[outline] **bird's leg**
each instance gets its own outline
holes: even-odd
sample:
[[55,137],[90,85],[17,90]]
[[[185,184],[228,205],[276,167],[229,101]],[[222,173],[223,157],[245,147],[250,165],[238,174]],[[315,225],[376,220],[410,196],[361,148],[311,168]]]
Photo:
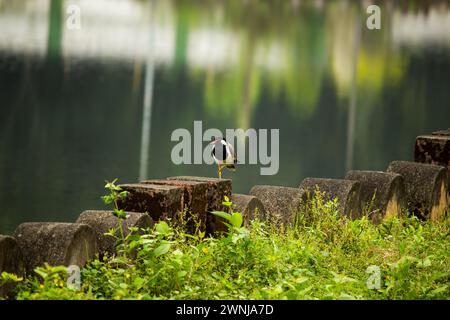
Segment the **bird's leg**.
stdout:
[[219,163],[218,166],[218,171],[219,179],[223,178],[222,177],[222,167]]

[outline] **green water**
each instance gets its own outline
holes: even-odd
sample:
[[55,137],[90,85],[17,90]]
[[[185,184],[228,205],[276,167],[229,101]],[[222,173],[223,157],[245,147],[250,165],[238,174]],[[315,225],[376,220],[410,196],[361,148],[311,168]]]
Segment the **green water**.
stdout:
[[193,130],[193,120],[202,120],[204,128],[280,129],[279,173],[272,176],[260,176],[260,165],[239,165],[235,173],[226,172],[225,177],[232,178],[235,192],[247,193],[254,184],[297,186],[307,176],[342,178],[348,168],[384,170],[391,160],[411,160],[416,135],[450,127],[450,108],[448,102],[450,75],[450,4],[446,1],[426,2],[409,0],[408,5],[381,4],[381,30],[367,30],[366,25],[367,14],[361,1],[110,1],[69,1],[81,8],[81,30],[67,29],[67,1],[0,1],[0,233],[11,233],[19,223],[26,221],[74,221],[82,210],[104,207],[100,199],[105,179],[119,178],[121,182],[136,182],[140,177],[157,178],[176,175],[194,175],[217,176],[216,167],[206,165],[173,165],[170,155],[175,143],[170,141],[171,132],[179,127]]

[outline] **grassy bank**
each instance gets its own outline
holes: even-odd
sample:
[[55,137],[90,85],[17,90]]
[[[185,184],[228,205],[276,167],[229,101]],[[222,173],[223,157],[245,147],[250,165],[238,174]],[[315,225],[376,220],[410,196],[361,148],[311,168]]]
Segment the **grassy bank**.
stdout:
[[[16,299],[450,299],[450,219],[439,223],[423,222],[413,217],[389,220],[376,226],[366,219],[348,221],[338,217],[336,203],[324,203],[319,196],[312,204],[313,214],[307,220],[300,217],[294,226],[284,228],[272,223],[253,222],[247,229],[239,227],[239,216],[228,234],[218,238],[206,238],[199,231],[194,235],[185,235],[182,227],[173,228],[163,221],[141,235],[132,235],[119,240],[119,252],[117,256],[93,261],[81,270],[81,290],[69,289],[66,284],[67,272],[65,267],[45,267],[37,269],[39,276],[23,279],[16,289]],[[376,268],[381,270],[380,286],[377,290]]]

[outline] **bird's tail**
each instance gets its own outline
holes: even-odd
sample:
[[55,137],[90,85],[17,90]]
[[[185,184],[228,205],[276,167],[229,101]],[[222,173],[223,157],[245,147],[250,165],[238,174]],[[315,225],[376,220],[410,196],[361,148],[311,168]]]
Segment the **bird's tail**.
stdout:
[[233,172],[236,168],[235,164],[226,164],[226,168],[232,170]]

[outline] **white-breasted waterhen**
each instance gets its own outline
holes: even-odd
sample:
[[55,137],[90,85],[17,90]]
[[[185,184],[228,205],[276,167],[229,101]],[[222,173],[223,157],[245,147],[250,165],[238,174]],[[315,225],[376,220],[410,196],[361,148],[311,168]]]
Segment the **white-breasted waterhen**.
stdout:
[[218,166],[218,170],[219,180],[222,176],[222,172],[223,168],[226,168],[234,171],[236,167],[237,160],[235,152],[233,146],[224,139],[226,138],[220,138],[212,137],[210,145],[214,146],[212,148],[212,155],[214,159]]

